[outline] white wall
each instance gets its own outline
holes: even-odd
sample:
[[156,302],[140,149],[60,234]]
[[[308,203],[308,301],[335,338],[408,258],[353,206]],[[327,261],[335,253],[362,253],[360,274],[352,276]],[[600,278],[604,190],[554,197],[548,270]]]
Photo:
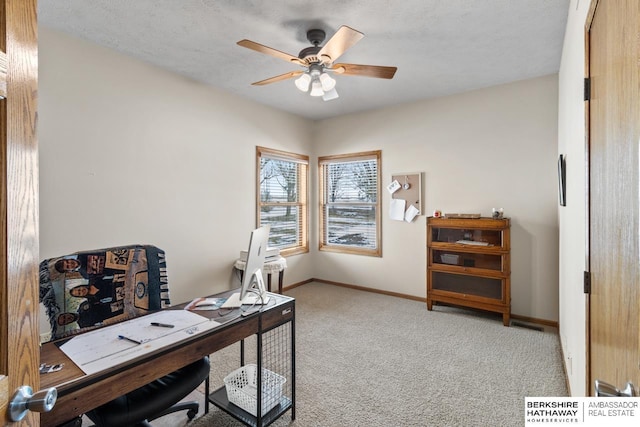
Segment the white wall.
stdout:
[[[446,212],[479,213],[489,217],[492,207],[502,207],[512,220],[512,312],[522,316],[551,320],[558,319],[557,276],[558,272],[557,175],[557,75],[552,75],[443,98],[408,104],[377,111],[325,120],[316,124],[314,154],[318,156],[381,149],[383,185],[389,184],[392,173],[424,172],[424,212],[430,215],[436,208]],[[383,189],[382,258],[378,258],[322,252],[314,255],[316,277],[422,297],[426,297],[426,244],[425,215],[410,224],[390,220],[388,213],[390,195]]]
[[[130,243],[152,243],[167,251],[173,300],[177,302],[232,286],[231,264],[248,241],[248,232],[255,224],[255,145],[311,154],[312,206],[317,202],[315,184],[317,156],[382,149],[382,172],[385,185],[395,172],[425,172],[424,212],[479,212],[487,216],[493,207],[503,207],[512,221],[512,312],[518,315],[554,321],[558,319],[557,130],[557,76],[548,76],[448,97],[317,122],[297,118],[176,76],[113,51],[40,27],[40,86],[39,95],[41,259],[78,250]],[[313,277],[425,298],[425,215],[410,224],[388,220],[389,195],[383,190],[383,258],[317,252],[317,216],[312,208],[310,254],[289,257],[285,284],[297,283]]]
[[559,114],[558,153],[566,155],[567,167],[567,206],[559,209],[560,237],[559,255],[560,335],[571,392],[575,396],[587,395],[586,384],[586,324],[585,295],[583,291],[583,272],[586,268],[585,263],[586,225],[585,172],[585,112],[583,98],[583,79],[585,75],[584,28],[590,2],[585,0],[578,1],[572,0],[569,10],[559,77]]
[[[249,232],[255,225],[255,146],[260,145],[304,154],[310,151],[309,122],[245,100],[172,74],[104,48],[40,27],[39,38],[40,251],[41,259],[81,250],[135,243],[155,244],[167,252],[172,299],[175,303],[232,287],[232,265],[239,252],[249,244]],[[285,282],[293,283],[308,279],[312,274],[309,255],[290,256]]]

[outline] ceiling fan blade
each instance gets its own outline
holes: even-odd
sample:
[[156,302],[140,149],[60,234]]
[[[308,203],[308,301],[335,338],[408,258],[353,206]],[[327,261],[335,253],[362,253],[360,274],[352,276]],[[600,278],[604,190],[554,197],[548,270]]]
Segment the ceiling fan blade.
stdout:
[[325,63],[332,63],[346,51],[364,37],[364,34],[347,26],[341,26],[338,30],[326,43],[317,54],[320,59]]
[[393,78],[398,67],[379,66],[339,63],[332,66],[333,71],[339,74],[361,76],[389,79]]
[[252,85],[264,85],[281,81],[293,78],[303,74],[303,71],[293,71],[295,72],[291,72],[276,76],[267,79],[252,83]]
[[291,62],[296,63],[303,65],[306,65],[306,63],[297,57],[263,45],[246,39],[244,39],[237,42],[237,44],[243,47],[262,53],[276,57],[284,60],[291,63]]

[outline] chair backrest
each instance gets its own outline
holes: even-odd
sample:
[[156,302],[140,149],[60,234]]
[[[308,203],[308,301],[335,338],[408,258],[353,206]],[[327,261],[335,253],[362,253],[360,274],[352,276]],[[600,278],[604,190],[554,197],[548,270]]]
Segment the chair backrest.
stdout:
[[159,248],[149,245],[129,245],[74,253],[67,255],[43,260],[40,264],[40,301],[45,307],[51,328],[51,341],[118,322],[164,308],[170,305],[165,253]]

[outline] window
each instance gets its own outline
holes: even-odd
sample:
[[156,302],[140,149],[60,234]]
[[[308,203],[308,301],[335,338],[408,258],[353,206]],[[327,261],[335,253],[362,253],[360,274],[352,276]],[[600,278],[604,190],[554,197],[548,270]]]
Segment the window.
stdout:
[[381,151],[373,151],[346,155],[319,157],[318,161],[320,178],[320,250],[341,252],[374,256],[381,256],[380,174]]
[[261,147],[257,147],[257,211],[257,222],[259,226],[270,224],[269,246],[281,248],[281,255],[285,256],[308,251],[308,168],[309,160],[308,156],[300,155]]

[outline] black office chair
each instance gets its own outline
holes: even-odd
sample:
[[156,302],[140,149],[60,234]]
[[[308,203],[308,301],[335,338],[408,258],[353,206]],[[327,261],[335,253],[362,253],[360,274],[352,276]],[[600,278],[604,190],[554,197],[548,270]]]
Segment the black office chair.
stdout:
[[[40,302],[45,306],[51,327],[51,339],[64,338],[165,308],[170,306],[165,257],[164,251],[149,245],[131,245],[126,246],[79,252],[65,256],[45,260],[40,263]],[[85,414],[99,427],[124,426],[150,426],[149,421],[177,411],[187,410],[188,419],[194,419],[200,405],[195,401],[178,403],[205,381],[209,379],[209,359],[206,357],[115,399]]]
[[140,426],[151,427],[150,421],[176,411],[188,410],[187,415],[190,420],[194,418],[198,411],[199,405],[197,401],[179,402],[209,377],[209,358],[203,358],[189,365],[109,402],[85,414],[97,427],[118,426]]

